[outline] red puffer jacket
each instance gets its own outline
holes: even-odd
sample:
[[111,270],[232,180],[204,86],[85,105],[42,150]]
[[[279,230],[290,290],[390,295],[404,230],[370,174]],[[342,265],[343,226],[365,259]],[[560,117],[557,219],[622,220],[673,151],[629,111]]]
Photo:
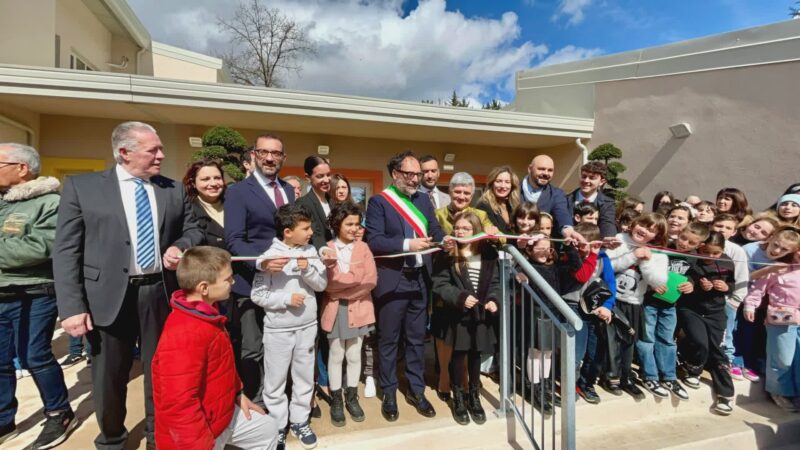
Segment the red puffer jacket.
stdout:
[[152,364],[152,383],[155,412],[156,445],[160,450],[171,449],[212,449],[215,440],[226,428],[232,419],[236,397],[242,386],[236,371],[232,346],[224,325],[226,318],[218,313],[218,309],[201,302],[187,302],[184,291],[178,290],[172,296],[171,303],[173,310],[166,322]]

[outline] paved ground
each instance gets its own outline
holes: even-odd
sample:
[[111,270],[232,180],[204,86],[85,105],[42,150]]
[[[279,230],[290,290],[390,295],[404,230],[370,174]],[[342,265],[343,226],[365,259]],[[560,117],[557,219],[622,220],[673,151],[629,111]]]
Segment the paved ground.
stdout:
[[[380,403],[377,398],[363,399],[363,385],[361,385],[362,393],[361,403],[368,419],[358,424],[350,420],[345,427],[338,428],[331,425],[326,404],[322,403],[323,417],[312,421],[312,426],[320,438],[320,448],[326,448],[326,436],[331,445],[342,445],[342,433],[356,433],[363,436],[364,432],[385,430],[387,434],[400,433],[408,433],[409,428],[416,423],[432,429],[453,424],[448,406],[439,400],[433,392],[429,391],[426,396],[434,405],[438,415],[432,420],[421,416],[400,397],[400,419],[393,423],[388,423],[380,416]],[[72,406],[81,422],[68,441],[57,448],[81,450],[92,448],[94,438],[98,432],[91,391],[91,371],[84,361],[65,370],[65,377]],[[15,450],[24,449],[33,442],[40,431],[43,422],[42,405],[31,377],[20,379],[17,388],[17,397],[20,405],[17,420],[20,436],[2,445],[2,449]],[[143,380],[140,364],[136,363],[132,369],[127,406],[128,410],[126,425],[130,432],[129,449],[145,448],[144,427]],[[496,408],[498,387],[490,380],[484,377],[484,406],[489,414]],[[68,338],[59,328],[54,339],[54,352],[59,361],[66,355]],[[290,437],[288,443],[288,449],[302,449],[297,441]],[[431,345],[427,345],[428,368],[433,368]],[[432,373],[427,384],[433,385]]]

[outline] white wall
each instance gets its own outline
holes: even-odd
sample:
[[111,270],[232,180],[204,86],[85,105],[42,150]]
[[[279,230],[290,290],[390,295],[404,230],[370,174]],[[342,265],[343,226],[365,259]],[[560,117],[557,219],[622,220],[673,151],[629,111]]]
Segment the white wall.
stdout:
[[55,66],[55,0],[1,0],[0,5],[0,63],[51,67]]
[[[798,88],[800,77],[800,61],[650,78],[600,83],[596,85],[595,131],[589,149],[610,141],[624,151],[623,163],[629,168],[623,176],[631,182],[629,192],[642,198],[649,203],[657,191],[669,190],[682,197],[692,193],[712,201],[719,188],[737,187],[746,193],[754,209],[759,210],[773,203],[789,184],[800,181],[800,94]],[[667,127],[681,122],[689,123],[695,133],[685,139],[673,139]]]

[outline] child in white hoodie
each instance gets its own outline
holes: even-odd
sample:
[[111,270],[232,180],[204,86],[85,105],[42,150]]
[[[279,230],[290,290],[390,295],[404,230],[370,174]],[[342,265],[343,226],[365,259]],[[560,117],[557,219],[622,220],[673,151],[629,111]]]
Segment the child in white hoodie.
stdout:
[[[291,433],[300,440],[304,448],[313,448],[317,443],[317,438],[310,427],[309,416],[314,384],[315,340],[317,332],[317,305],[315,291],[324,291],[327,284],[326,271],[313,245],[308,244],[312,235],[310,214],[302,207],[295,205],[284,205],[278,209],[275,218],[276,229],[282,239],[275,238],[269,249],[257,259],[256,265],[261,271],[256,274],[252,286],[252,301],[265,309],[263,337],[264,351],[264,375],[263,398],[268,413],[276,419],[280,428],[279,445],[285,442],[285,427],[288,417]],[[286,406],[288,402],[285,390],[289,369],[293,380],[291,405]]]
[[657,213],[646,213],[635,218],[631,224],[629,233],[619,233],[616,238],[621,242],[620,246],[607,252],[616,274],[617,290],[616,305],[618,310],[626,316],[635,334],[631,336],[621,336],[617,334],[617,354],[611,355],[619,369],[619,373],[609,373],[603,387],[614,395],[622,395],[622,390],[637,399],[644,399],[644,394],[634,383],[631,376],[631,366],[638,334],[644,329],[644,319],[642,309],[644,296],[649,286],[656,290],[666,285],[668,274],[668,258],[664,254],[652,252],[647,246],[665,247],[667,240],[667,224],[664,216]]

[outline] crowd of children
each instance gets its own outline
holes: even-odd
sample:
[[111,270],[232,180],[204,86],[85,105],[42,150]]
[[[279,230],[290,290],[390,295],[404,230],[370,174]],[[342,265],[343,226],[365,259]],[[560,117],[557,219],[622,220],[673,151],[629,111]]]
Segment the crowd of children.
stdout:
[[[648,213],[643,202],[630,197],[618,202],[616,216],[617,236],[601,239],[598,208],[590,203],[574,205],[575,230],[586,240],[559,239],[552,216],[523,201],[512,215],[510,232],[519,237],[507,240],[492,239],[454,245],[436,254],[432,285],[439,370],[449,375],[440,379],[438,390],[450,404],[456,423],[482,423],[487,419],[479,398],[481,355],[495,353],[498,342],[498,311],[504,304],[501,289],[502,244],[518,245],[528,257],[532,266],[586,323],[576,337],[576,367],[559,370],[577,370],[577,393],[589,403],[600,403],[596,385],[615,395],[629,394],[637,400],[646,397],[640,386],[656,397],[690,398],[684,387],[698,389],[703,371],[708,371],[716,398],[713,410],[725,416],[733,411],[734,379],[757,381],[765,374],[765,388],[779,408],[800,411],[800,197],[795,184],[771,209],[753,216],[743,192],[732,188],[721,189],[713,203],[692,196],[682,203],[671,192],[658,192]],[[312,218],[301,205],[280,206],[275,219],[278,236],[256,263],[260,271],[253,282],[252,301],[265,310],[263,409],[242,394],[222,316],[214,303],[227,299],[232,282],[229,256],[223,251],[200,246],[185,253],[177,271],[181,289],[172,296],[172,309],[153,364],[153,382],[158,422],[158,448],[187,448],[198,443],[219,449],[227,443],[248,448],[272,448],[285,442],[287,428],[307,449],[316,446],[317,438],[310,425],[314,385],[318,324],[329,344],[327,367],[331,400],[329,417],[334,426],[345,426],[348,416],[357,423],[366,419],[358,395],[364,340],[375,331],[375,313],[371,295],[377,279],[375,262],[367,244],[361,242],[363,211],[349,200],[332,206],[327,224],[334,238],[318,250],[311,244]],[[541,313],[519,314],[517,342],[527,351],[520,373],[530,385],[534,405],[547,415],[559,404],[548,379],[558,373],[551,364],[559,346],[551,338],[553,324]],[[468,207],[450,218],[446,228],[458,240],[484,232],[487,220]],[[265,270],[273,259],[289,259],[280,271]]]

